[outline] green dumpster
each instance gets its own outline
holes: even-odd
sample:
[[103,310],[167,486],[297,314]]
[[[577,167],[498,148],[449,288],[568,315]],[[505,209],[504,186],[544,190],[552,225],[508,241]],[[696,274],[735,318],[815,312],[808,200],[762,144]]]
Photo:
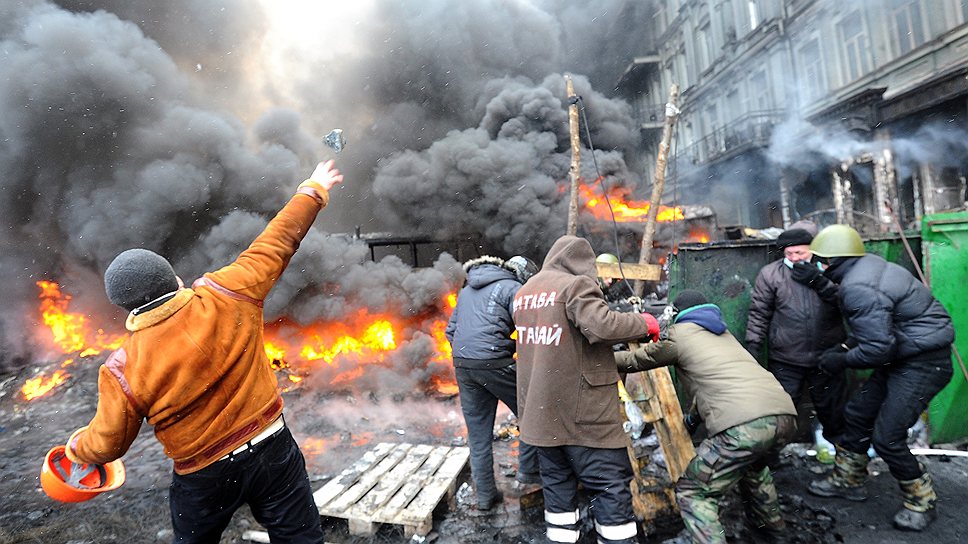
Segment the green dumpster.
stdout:
[[669,301],[673,300],[678,292],[684,289],[694,289],[703,293],[711,303],[717,304],[721,308],[724,320],[732,334],[741,341],[745,339],[747,319],[753,286],[759,270],[771,261],[783,257],[776,250],[775,240],[750,240],[739,242],[725,242],[681,244],[670,260],[669,281]]
[[[933,294],[944,306],[953,319],[956,335],[955,348],[962,358],[968,351],[968,305],[964,296],[965,286],[968,282],[968,212],[953,212],[925,216],[922,221],[922,246],[924,269]],[[958,354],[953,357],[954,374],[949,384],[930,403],[928,413],[931,443],[949,442],[968,437],[968,385]]]
[[[733,335],[741,341],[745,339],[747,320],[752,291],[757,274],[762,267],[783,256],[776,246],[775,240],[743,240],[745,241],[681,244],[677,252],[671,256],[669,274],[669,301],[673,300],[676,294],[683,289],[696,289],[703,293],[711,302],[720,306],[724,319]],[[864,242],[866,251],[880,256],[905,268],[914,274],[915,270],[899,235],[888,234],[868,238]],[[920,236],[917,232],[906,234],[916,259],[920,260]]]

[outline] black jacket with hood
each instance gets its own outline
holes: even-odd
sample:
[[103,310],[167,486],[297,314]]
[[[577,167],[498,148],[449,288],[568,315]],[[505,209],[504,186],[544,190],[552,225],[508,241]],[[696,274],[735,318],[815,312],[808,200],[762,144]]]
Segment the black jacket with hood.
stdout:
[[514,327],[511,315],[513,297],[521,286],[514,273],[504,267],[501,259],[486,256],[466,262],[467,281],[457,298],[457,304],[449,320],[445,333],[451,344],[455,366],[466,368],[498,368],[508,366],[514,362],[512,358],[515,352],[515,342],[511,337]]

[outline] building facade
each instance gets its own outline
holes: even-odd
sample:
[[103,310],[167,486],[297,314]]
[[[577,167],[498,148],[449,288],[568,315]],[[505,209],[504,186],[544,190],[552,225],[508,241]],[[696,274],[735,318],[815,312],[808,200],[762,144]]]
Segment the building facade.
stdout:
[[926,213],[964,207],[968,164],[968,0],[653,0],[653,20],[643,22],[642,55],[633,59],[618,81],[617,90],[630,101],[640,126],[646,163],[653,165],[664,118],[664,105],[671,83],[680,85],[679,115],[664,200],[715,206],[721,224],[783,227],[804,217],[826,224],[840,221],[870,232],[889,230],[896,219],[907,227]]

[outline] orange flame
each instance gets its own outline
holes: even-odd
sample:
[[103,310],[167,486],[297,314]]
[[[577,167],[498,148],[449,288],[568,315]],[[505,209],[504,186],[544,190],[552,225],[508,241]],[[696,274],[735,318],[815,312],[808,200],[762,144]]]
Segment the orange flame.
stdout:
[[[277,370],[287,369],[288,382],[292,385],[298,384],[307,377],[288,370],[287,358],[294,356],[306,362],[322,361],[331,366],[336,366],[341,357],[355,357],[357,366],[339,373],[330,382],[334,384],[348,383],[364,374],[363,365],[384,362],[385,356],[398,349],[398,340],[404,327],[418,330],[422,328],[432,336],[435,350],[428,363],[450,362],[451,346],[445,335],[446,320],[456,303],[456,293],[451,293],[442,299],[441,318],[406,324],[403,319],[393,316],[370,316],[364,310],[346,323],[317,324],[303,328],[286,338],[296,337],[295,341],[285,342],[272,323],[267,325],[264,349],[272,367]],[[50,329],[55,344],[64,354],[77,353],[80,358],[119,348],[127,335],[108,335],[101,328],[92,333],[84,314],[67,312],[71,297],[62,293],[55,282],[41,281],[36,284],[41,288],[40,307],[45,325]],[[49,378],[42,375],[27,381],[21,389],[26,399],[30,400],[46,394],[65,381],[70,376],[65,370],[58,370]],[[439,376],[437,372],[431,379],[431,385],[440,390],[457,389],[452,376]],[[61,363],[62,368],[74,364],[75,358],[71,357]]]
[[[456,293],[452,293],[442,299],[441,316],[431,320],[424,319],[414,322],[396,316],[374,315],[362,311],[338,323],[319,323],[297,328],[290,323],[276,322],[266,326],[265,353],[276,369],[289,368],[289,363],[297,361],[308,363],[320,361],[332,367],[340,367],[341,371],[328,381],[333,385],[342,385],[350,383],[364,375],[365,365],[381,363],[398,348],[398,339],[405,339],[403,331],[423,330],[431,335],[435,351],[428,360],[429,364],[451,362],[451,346],[445,335],[448,315],[456,304]],[[452,389],[456,393],[456,384],[452,375],[442,376],[436,371],[429,380],[431,387],[446,394]],[[289,373],[289,381],[296,385],[307,376]],[[339,364],[348,358],[355,364],[346,370]],[[307,374],[300,369],[299,374]],[[308,368],[311,374],[311,364]]]
[[20,390],[26,401],[29,401],[47,394],[59,385],[65,382],[69,374],[61,369],[57,369],[49,379],[42,374],[34,378],[26,380],[26,381]]
[[[40,280],[35,283],[40,288],[39,299],[39,310],[44,324],[50,332],[50,340],[63,355],[76,353],[78,357],[84,358],[99,354],[104,351],[116,350],[123,342],[127,335],[109,334],[99,328],[93,331],[87,317],[83,314],[68,311],[72,297],[63,293],[56,282]],[[48,379],[43,375],[26,381],[21,390],[27,401],[37,398],[51,391],[66,380],[71,375],[63,370],[58,370]],[[61,365],[62,369],[75,363],[75,357],[64,359]]]
[[[645,222],[652,204],[648,201],[642,201],[630,199],[626,199],[625,191],[621,188],[610,190],[608,196],[616,222]],[[601,220],[612,220],[612,215],[609,211],[608,204],[601,195],[601,191],[593,185],[581,184],[579,188],[580,197],[585,203],[585,209],[592,213],[595,218]],[[683,211],[680,207],[660,206],[655,219],[659,222],[669,222],[684,219]]]
[[711,240],[709,232],[704,229],[700,227],[695,227],[689,230],[687,240],[684,241],[691,242],[707,243]]

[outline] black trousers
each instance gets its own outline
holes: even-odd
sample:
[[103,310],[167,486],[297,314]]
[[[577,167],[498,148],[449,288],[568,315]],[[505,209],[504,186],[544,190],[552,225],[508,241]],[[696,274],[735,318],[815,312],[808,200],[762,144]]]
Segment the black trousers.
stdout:
[[[498,493],[494,474],[492,441],[498,400],[504,403],[517,416],[516,387],[516,364],[500,368],[488,369],[473,369],[456,367],[455,371],[462,411],[467,428],[471,468],[479,503],[485,504],[491,501]],[[539,471],[537,451],[532,447],[519,440],[519,461],[518,478],[536,478]]]
[[948,384],[953,372],[950,356],[946,359],[931,362],[905,363],[899,362],[877,369],[852,397],[845,407],[845,433],[839,445],[854,453],[864,453],[872,445],[879,456],[885,461],[894,477],[899,480],[912,480],[920,477],[923,472],[916,458],[907,446],[907,432],[917,421],[935,395]]
[[556,447],[538,447],[538,452],[545,506],[545,517],[548,539],[554,542],[578,542],[578,484],[580,483],[589,495],[591,516],[594,518],[598,541],[610,544],[623,544],[635,542],[637,531],[637,525],[632,506],[632,497],[629,485],[634,476],[626,448],[616,449],[595,448],[580,446],[560,446]]
[[818,420],[823,427],[824,437],[832,443],[838,443],[845,429],[844,418],[844,406],[846,402],[846,376],[843,372],[836,376],[831,376],[814,367],[807,367],[777,362],[770,360],[768,368],[795,403],[804,392],[804,385],[814,406]]
[[173,474],[169,499],[175,543],[218,543],[221,535],[237,509],[244,504],[248,504],[256,520],[266,528],[272,542],[300,544],[316,544],[324,542],[320,516],[313,499],[304,458],[287,427],[278,433],[236,456],[215,463],[199,471],[185,475]]

